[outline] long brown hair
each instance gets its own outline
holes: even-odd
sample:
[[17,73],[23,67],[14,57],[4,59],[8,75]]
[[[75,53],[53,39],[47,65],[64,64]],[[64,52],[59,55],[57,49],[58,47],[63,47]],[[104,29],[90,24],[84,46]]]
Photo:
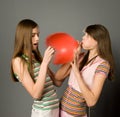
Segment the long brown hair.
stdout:
[[[88,25],[90,26],[86,27],[85,32],[87,33],[92,37],[98,42],[98,55],[102,58],[109,62],[110,66],[110,71],[108,77],[109,81],[110,80],[114,79],[114,60],[112,52],[111,43],[110,36],[108,31],[103,25],[99,24],[96,24],[92,25]],[[88,52],[85,56],[81,65],[80,70],[81,70],[87,61],[88,60],[89,50]]]
[[[14,48],[13,53],[12,59],[13,61],[13,59],[17,57],[21,57],[26,51],[29,61],[29,68],[30,74],[31,76],[33,72],[32,69],[32,32],[33,28],[34,28],[38,27],[39,29],[39,27],[37,23],[32,20],[28,19],[23,19],[25,20],[20,21],[17,26],[15,36]],[[35,59],[41,63],[42,61],[42,57],[40,53],[38,47],[36,51],[34,51]],[[11,71],[12,79],[17,82],[18,81],[15,77],[13,71],[12,65],[12,61],[11,62]],[[24,64],[25,62],[24,58],[23,60],[22,60]]]

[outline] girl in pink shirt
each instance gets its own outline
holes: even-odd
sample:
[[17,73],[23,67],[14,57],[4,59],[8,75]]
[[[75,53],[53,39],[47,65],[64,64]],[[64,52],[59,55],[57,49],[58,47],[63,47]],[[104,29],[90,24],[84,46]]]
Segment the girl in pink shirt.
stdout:
[[[60,116],[63,117],[87,117],[87,107],[89,107],[94,106],[97,102],[100,96],[104,83],[107,77],[111,81],[114,77],[114,63],[111,46],[110,38],[108,30],[102,25],[98,24],[94,24],[96,25],[91,25],[86,28],[84,32],[85,33],[83,37],[81,42],[79,42],[79,46],[75,52],[74,59],[71,63],[69,63],[62,65],[60,69],[57,71],[56,78],[60,80],[64,80],[69,74],[68,86],[64,93],[64,94],[61,100],[61,111]],[[87,53],[81,53],[82,48],[87,51],[85,52]]]

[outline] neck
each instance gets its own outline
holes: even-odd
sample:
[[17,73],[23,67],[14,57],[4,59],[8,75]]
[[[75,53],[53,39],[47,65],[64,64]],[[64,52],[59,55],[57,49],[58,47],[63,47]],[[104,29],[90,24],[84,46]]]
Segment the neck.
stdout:
[[86,64],[88,64],[92,62],[93,64],[93,62],[96,58],[98,55],[95,55],[95,56],[88,60]]
[[88,61],[92,59],[94,57],[98,55],[97,51],[90,51],[89,54]]
[[99,54],[95,51],[90,51],[89,54],[88,59],[86,64],[88,64],[93,61],[95,60],[95,59],[98,55]]

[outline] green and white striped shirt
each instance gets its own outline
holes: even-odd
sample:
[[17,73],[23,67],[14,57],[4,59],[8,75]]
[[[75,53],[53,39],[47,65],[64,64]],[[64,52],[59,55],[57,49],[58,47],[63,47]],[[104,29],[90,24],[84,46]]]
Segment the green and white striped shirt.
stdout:
[[[44,87],[43,93],[41,98],[39,99],[34,100],[34,102],[32,106],[33,109],[42,110],[47,110],[51,109],[49,110],[55,109],[59,107],[59,100],[57,96],[55,88],[53,84],[53,82],[49,76],[47,75]],[[33,68],[34,74],[33,78],[35,82],[37,79],[38,74],[40,69],[40,63],[34,60],[33,61]],[[26,56],[21,56],[27,61],[28,63],[28,58]],[[19,79],[17,75],[15,75],[17,79],[18,78]]]

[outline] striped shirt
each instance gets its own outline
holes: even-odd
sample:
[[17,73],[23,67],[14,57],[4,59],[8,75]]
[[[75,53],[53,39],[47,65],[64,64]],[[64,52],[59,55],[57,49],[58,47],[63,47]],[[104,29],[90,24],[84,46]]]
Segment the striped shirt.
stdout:
[[[32,107],[34,109],[40,110],[44,110],[55,109],[59,107],[59,100],[57,96],[56,91],[54,87],[53,82],[49,76],[47,75],[43,91],[42,97],[39,99],[35,99],[33,104]],[[34,74],[33,75],[33,79],[36,83],[37,79],[37,78],[40,68],[40,63],[34,60],[33,60],[32,64],[33,66],[33,70]],[[25,56],[21,56],[27,61],[28,61],[28,58]],[[15,77],[19,79],[17,76]]]
[[[65,111],[66,113],[65,112],[66,117],[75,117],[73,116],[80,117],[87,116],[86,113],[87,109],[86,111],[86,104],[85,100],[83,96],[77,80],[74,74],[73,70],[71,70],[70,76],[68,82],[68,86],[64,93],[64,94],[61,101],[61,108],[64,114]],[[83,67],[84,68],[80,71],[83,79],[87,86],[88,86],[91,90],[94,82],[94,79],[95,75],[101,74],[105,76],[104,78],[108,78],[107,77],[109,73],[110,67],[109,63],[105,60],[101,58],[98,55],[93,62],[92,60],[90,63]],[[63,114],[62,116],[64,116]]]

